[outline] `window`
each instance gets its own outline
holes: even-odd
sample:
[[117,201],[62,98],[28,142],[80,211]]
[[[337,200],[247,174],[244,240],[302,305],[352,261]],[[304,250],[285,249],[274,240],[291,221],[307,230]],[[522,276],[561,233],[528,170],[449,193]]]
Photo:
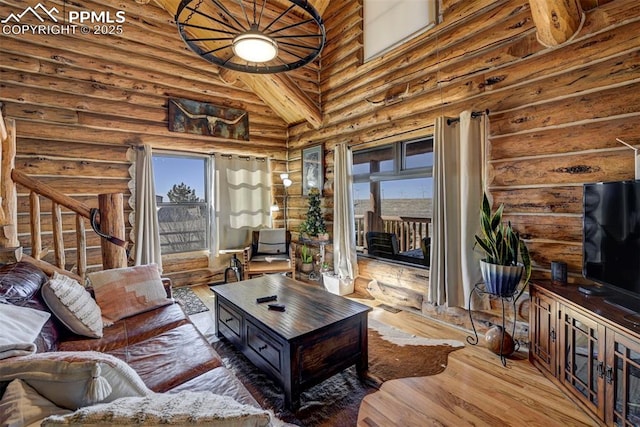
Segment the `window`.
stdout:
[[437,9],[436,0],[364,0],[363,12],[364,40],[364,60],[367,61],[380,55],[435,25],[437,17]]
[[429,241],[429,225],[432,217],[433,167],[433,137],[427,137],[408,141],[403,141],[374,148],[353,152],[353,178],[354,209],[356,220],[357,244],[359,252],[371,254],[366,241],[367,232],[372,231],[394,234],[398,244],[398,254],[378,255],[398,261],[424,265],[428,265],[428,255],[425,251]]
[[161,249],[162,255],[175,253],[209,249],[210,223],[210,206],[211,202],[209,194],[210,172],[210,157],[206,156],[167,154],[169,153],[153,153],[154,180],[156,191],[156,199],[160,232]]

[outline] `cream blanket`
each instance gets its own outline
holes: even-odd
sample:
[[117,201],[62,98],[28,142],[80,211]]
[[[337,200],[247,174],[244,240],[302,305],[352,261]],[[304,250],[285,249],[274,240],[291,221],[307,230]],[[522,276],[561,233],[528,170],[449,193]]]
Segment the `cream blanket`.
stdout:
[[16,306],[9,304],[0,303],[0,332],[0,360],[3,359],[16,356],[21,356],[35,353],[36,349],[34,342],[41,330],[43,326],[50,317],[50,313],[29,308]]

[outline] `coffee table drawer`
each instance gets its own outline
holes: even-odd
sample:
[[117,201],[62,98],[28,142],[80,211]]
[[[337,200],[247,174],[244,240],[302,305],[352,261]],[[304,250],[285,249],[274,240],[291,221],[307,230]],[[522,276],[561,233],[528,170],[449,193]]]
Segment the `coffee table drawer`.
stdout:
[[247,344],[250,350],[251,350],[271,367],[276,373],[281,373],[283,360],[283,345],[280,343],[273,337],[260,328],[249,321],[247,321]]
[[[233,335],[239,339],[241,338],[241,328],[242,316],[226,305],[220,304],[218,316],[220,328],[227,330],[233,333]],[[229,336],[225,334],[229,338],[234,338]]]

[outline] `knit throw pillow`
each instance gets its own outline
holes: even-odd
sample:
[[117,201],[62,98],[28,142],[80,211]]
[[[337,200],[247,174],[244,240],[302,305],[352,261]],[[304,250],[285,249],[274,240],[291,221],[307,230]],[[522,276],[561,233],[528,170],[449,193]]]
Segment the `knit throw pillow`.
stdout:
[[3,360],[0,364],[0,381],[22,380],[44,397],[59,407],[75,410],[81,407],[97,403],[110,402],[122,397],[145,396],[153,393],[133,369],[123,361],[109,354],[91,351],[81,351],[77,352],[56,352],[40,353]]
[[206,392],[184,391],[176,393],[155,394],[151,396],[132,398],[123,398],[107,404],[103,404],[82,408],[72,414],[59,416],[50,416],[43,421],[42,426],[73,425],[79,424],[84,426],[93,425],[133,425],[156,426],[164,425],[177,426],[206,425],[206,426],[247,427],[271,426],[271,416],[269,412],[259,408],[240,403],[229,397]]
[[54,315],[68,328],[76,334],[94,338],[99,338],[103,336],[103,325],[100,308],[87,290],[74,279],[62,274],[54,273],[53,278],[43,285],[42,290],[42,297]]
[[115,321],[173,303],[173,299],[168,298],[156,264],[147,265],[107,270],[91,273],[88,276],[94,291],[96,300],[101,310],[105,326],[111,325]]

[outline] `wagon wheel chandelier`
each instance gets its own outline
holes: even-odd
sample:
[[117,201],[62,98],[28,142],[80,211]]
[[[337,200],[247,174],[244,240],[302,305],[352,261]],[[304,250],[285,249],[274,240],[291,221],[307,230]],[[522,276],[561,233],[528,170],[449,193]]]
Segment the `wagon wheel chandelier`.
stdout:
[[323,21],[318,12],[305,0],[182,0],[176,12],[175,19],[180,35],[190,49],[206,60],[224,68],[243,72],[265,74],[289,71],[303,66],[313,61],[320,53],[325,43],[326,35]]

